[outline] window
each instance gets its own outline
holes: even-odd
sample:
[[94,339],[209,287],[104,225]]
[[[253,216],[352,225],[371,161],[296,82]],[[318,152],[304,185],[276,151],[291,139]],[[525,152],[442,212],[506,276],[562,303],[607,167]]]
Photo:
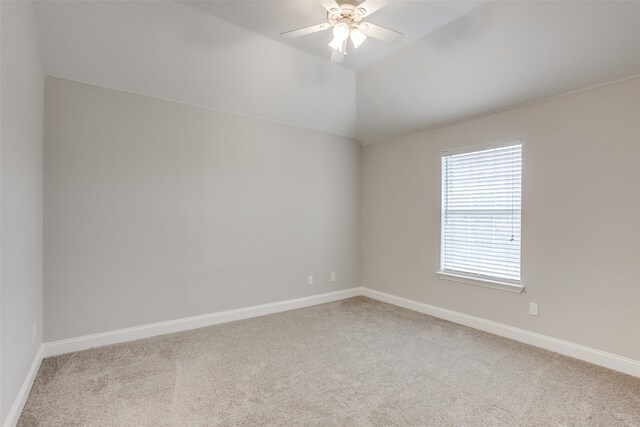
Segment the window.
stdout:
[[442,195],[441,262],[439,276],[443,278],[507,290],[521,292],[523,288],[520,284],[521,209],[522,147],[520,139],[486,147],[442,153]]

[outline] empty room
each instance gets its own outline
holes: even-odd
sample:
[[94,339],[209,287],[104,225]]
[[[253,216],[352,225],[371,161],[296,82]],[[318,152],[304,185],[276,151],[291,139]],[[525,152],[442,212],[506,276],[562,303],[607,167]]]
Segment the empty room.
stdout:
[[1,427],[128,426],[640,426],[640,1],[276,0],[177,1],[54,1],[0,0],[0,423]]

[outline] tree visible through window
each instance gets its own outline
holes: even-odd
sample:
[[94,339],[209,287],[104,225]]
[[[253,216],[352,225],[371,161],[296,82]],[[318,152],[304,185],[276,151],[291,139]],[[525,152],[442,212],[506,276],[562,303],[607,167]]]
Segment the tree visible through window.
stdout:
[[446,153],[442,157],[442,219],[441,242],[441,272],[463,275],[474,278],[496,280],[519,283],[520,278],[522,149],[521,140],[517,140],[479,149]]

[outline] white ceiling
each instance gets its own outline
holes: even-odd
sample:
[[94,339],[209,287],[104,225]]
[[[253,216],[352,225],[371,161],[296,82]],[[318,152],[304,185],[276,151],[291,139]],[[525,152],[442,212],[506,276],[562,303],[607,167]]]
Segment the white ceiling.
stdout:
[[[284,32],[326,22],[328,13],[317,0],[239,0],[234,1],[184,1],[188,5],[254,32],[318,56],[328,61],[332,49],[328,46],[331,36],[329,31],[312,34],[294,39],[285,39],[279,35]],[[370,16],[365,20],[404,33],[404,39],[394,46],[371,38],[355,51],[351,45],[347,56],[341,65],[354,70],[359,70],[385,57],[451,21],[456,19],[481,5],[482,1],[417,1],[397,0]],[[363,1],[349,0],[354,3]]]
[[168,1],[42,1],[37,4],[40,44],[46,74],[67,79],[264,119],[352,137],[355,133],[355,73],[349,69],[334,66],[327,61],[256,34],[216,17],[180,3]]
[[372,16],[371,21],[407,33],[403,46],[387,46],[372,39],[348,56],[344,67],[328,64],[328,34],[310,35],[308,39],[282,40],[279,33],[323,21],[325,11],[316,1],[248,0],[187,3],[156,1],[91,1],[46,1],[38,3],[39,29],[46,74],[69,79],[338,134],[355,136],[365,144],[430,127],[640,74],[640,1],[527,1],[471,3],[465,2],[397,1]]
[[530,102],[640,74],[640,1],[521,1],[503,2],[487,3],[399,51],[360,71],[357,76],[357,139],[364,144]]

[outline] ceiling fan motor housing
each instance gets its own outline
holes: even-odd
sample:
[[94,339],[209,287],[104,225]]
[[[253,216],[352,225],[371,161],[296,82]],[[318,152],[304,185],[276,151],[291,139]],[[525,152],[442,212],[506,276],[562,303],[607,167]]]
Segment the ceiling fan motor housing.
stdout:
[[332,9],[328,12],[328,18],[329,24],[333,26],[339,23],[343,23],[347,24],[350,28],[357,25],[362,19],[362,17],[365,13],[364,9],[360,8],[357,8],[357,5],[350,3],[340,3],[340,9],[336,8]]

